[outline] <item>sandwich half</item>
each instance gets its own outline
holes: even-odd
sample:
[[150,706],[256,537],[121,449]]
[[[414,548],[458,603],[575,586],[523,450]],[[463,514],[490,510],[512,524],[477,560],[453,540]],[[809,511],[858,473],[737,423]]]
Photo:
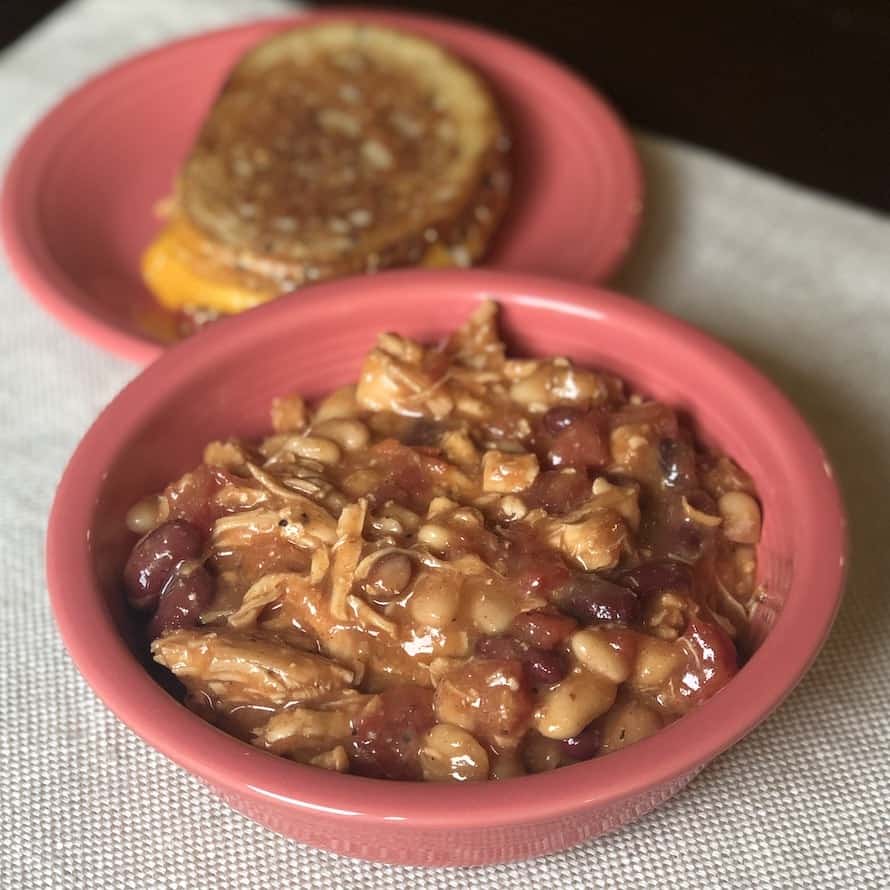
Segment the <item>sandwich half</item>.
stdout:
[[468,266],[482,256],[506,208],[510,183],[508,134],[492,93],[476,73],[436,44],[412,35],[365,24],[337,22],[285,31],[256,46],[241,59],[223,86],[176,181],[172,199],[165,204],[166,225],[142,257],[143,278],[163,306],[200,318],[243,311],[309,282],[397,266]]

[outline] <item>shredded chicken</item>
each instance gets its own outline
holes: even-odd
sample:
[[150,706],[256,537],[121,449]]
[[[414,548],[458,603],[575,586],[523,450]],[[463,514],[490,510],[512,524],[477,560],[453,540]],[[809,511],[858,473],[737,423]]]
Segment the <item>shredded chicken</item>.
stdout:
[[500,338],[497,321],[497,305],[491,301],[483,301],[467,321],[452,337],[449,344],[455,362],[475,370],[499,371],[504,363],[505,346]]
[[331,568],[331,613],[337,620],[346,620],[348,616],[346,608],[348,595],[355,579],[355,572],[361,558],[363,544],[362,535],[367,509],[367,501],[362,498],[356,503],[343,509],[337,525],[337,540],[333,548]]
[[539,524],[549,543],[588,572],[614,568],[618,563],[628,535],[624,521],[615,510],[598,508],[569,518],[548,518]]
[[310,752],[314,754],[332,749],[348,741],[354,732],[356,719],[377,701],[378,696],[353,693],[342,695],[330,701],[321,703],[313,707],[291,707],[276,713],[261,727],[255,731],[255,744],[273,751],[292,755],[297,752]]

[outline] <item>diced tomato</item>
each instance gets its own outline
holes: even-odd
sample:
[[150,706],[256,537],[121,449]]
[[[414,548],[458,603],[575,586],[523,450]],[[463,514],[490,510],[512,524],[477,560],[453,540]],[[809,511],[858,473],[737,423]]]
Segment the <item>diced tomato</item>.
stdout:
[[431,496],[430,487],[424,469],[422,457],[416,449],[405,445],[395,439],[385,439],[372,447],[373,455],[370,466],[383,473],[383,479],[372,494],[377,503],[383,503],[390,500],[416,508],[425,507]]
[[610,459],[608,432],[608,416],[596,408],[582,408],[574,406],[557,406],[549,410],[542,418],[535,431],[536,449],[546,465],[552,468],[574,467],[583,471],[589,468],[606,466]]
[[549,596],[551,592],[563,586],[570,579],[570,572],[560,555],[553,550],[544,546],[536,539],[532,530],[518,522],[509,531],[510,546],[507,554],[506,565],[507,574],[521,593]]
[[476,657],[447,673],[436,689],[436,713],[441,722],[455,722],[473,734],[479,741],[497,747],[512,738],[517,741],[526,728],[526,722],[532,711],[532,697],[523,664],[519,659]]
[[234,478],[226,471],[218,467],[212,467],[202,464],[169,486],[164,493],[170,506],[170,519],[184,519],[209,533],[215,520],[227,512],[224,508],[214,502],[214,496],[222,487],[233,482]]
[[411,685],[392,687],[381,693],[379,706],[363,717],[356,726],[356,734],[349,747],[352,770],[356,773],[370,777],[406,780],[417,780],[422,778],[419,756],[420,747],[423,736],[436,722],[433,707],[433,691]]
[[585,471],[572,469],[567,471],[547,470],[539,474],[532,485],[522,496],[528,507],[533,508],[540,507],[552,514],[566,514],[580,507],[591,495],[591,483]]

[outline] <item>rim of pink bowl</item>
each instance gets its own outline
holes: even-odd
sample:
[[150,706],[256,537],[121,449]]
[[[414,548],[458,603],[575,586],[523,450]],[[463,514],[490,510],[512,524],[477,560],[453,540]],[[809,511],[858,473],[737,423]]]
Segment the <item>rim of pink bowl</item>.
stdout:
[[[823,451],[801,417],[776,387],[733,352],[694,328],[655,309],[603,290],[550,279],[481,270],[464,272],[392,271],[373,278],[343,280],[309,287],[296,302],[284,297],[241,317],[223,321],[172,349],[140,374],[106,408],[80,443],[61,480],[49,522],[47,542],[47,571],[52,606],[63,639],[74,662],[101,699],[144,740],[188,770],[223,788],[311,810],[374,821],[406,821],[415,825],[464,827],[535,822],[633,795],[694,770],[741,738],[775,709],[801,678],[823,644],[840,603],[846,551],[845,519],[839,492]],[[214,365],[245,336],[260,341],[288,315],[309,319],[330,313],[331,301],[378,299],[380,293],[442,292],[450,288],[476,300],[489,293],[505,304],[546,304],[566,316],[610,319],[619,327],[642,328],[678,344],[678,350],[705,362],[730,397],[742,400],[754,423],[767,424],[788,446],[782,469],[802,496],[795,522],[812,546],[795,555],[794,592],[762,646],[728,687],[697,710],[644,741],[603,758],[543,774],[497,783],[444,786],[365,779],[301,766],[250,747],[207,724],[163,691],[140,665],[119,636],[98,592],[87,544],[78,531],[91,528],[93,511],[107,467],[127,430],[193,375]]]
[[81,114],[82,104],[95,89],[168,52],[204,42],[212,42],[226,35],[254,30],[258,37],[288,27],[320,21],[356,18],[404,28],[431,26],[457,40],[482,42],[520,56],[525,72],[549,83],[554,91],[582,104],[619,164],[630,195],[627,212],[616,218],[615,225],[601,237],[609,239],[581,277],[594,283],[608,278],[627,253],[639,225],[643,200],[643,178],[637,154],[616,110],[603,95],[568,68],[527,43],[492,30],[441,15],[404,12],[383,7],[366,8],[347,6],[332,10],[312,11],[206,30],[133,55],[95,75],[63,97],[42,116],[20,143],[6,172],[0,196],[0,232],[10,264],[26,288],[44,308],[72,332],[125,359],[145,365],[169,347],[119,328],[93,312],[79,287],[60,270],[39,233],[39,223],[33,209],[44,167],[70,123]]

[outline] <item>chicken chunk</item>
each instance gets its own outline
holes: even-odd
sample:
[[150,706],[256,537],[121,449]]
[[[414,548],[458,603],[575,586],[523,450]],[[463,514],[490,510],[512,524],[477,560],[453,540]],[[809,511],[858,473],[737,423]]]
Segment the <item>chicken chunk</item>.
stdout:
[[534,361],[523,360],[506,362],[506,371],[514,382],[510,388],[510,397],[529,411],[542,413],[552,406],[559,404],[588,403],[599,404],[606,401],[609,396],[609,388],[605,379],[597,374],[577,368],[568,360],[562,357],[548,360]]
[[549,544],[558,549],[582,569],[587,572],[614,568],[618,563],[628,535],[626,524],[618,512],[609,508],[597,508],[571,521],[568,517],[548,517],[542,520],[540,525]]
[[496,450],[488,450],[482,460],[483,492],[510,493],[522,491],[530,487],[538,475],[539,469],[538,460],[534,454],[509,454]]
[[280,706],[292,702],[312,703],[349,687],[355,678],[354,672],[326,658],[298,650],[275,635],[259,632],[248,633],[229,629],[182,629],[168,633],[154,641],[151,648],[154,659],[175,674],[185,685],[190,693],[204,692],[228,704],[239,703],[273,706]]
[[356,392],[357,403],[365,410],[386,411],[412,416],[423,415],[439,421],[453,410],[454,404],[451,398],[433,375],[422,367],[423,350],[417,343],[390,334],[380,336],[377,347],[369,352],[362,367]]
[[271,407],[271,418],[273,426],[276,432],[297,432],[303,430],[307,424],[307,412],[305,402],[299,394],[294,393],[274,398]]
[[476,370],[499,370],[504,364],[505,346],[499,335],[497,321],[498,311],[496,303],[487,299],[475,310],[467,321],[454,333],[449,342],[449,349],[457,363]]

